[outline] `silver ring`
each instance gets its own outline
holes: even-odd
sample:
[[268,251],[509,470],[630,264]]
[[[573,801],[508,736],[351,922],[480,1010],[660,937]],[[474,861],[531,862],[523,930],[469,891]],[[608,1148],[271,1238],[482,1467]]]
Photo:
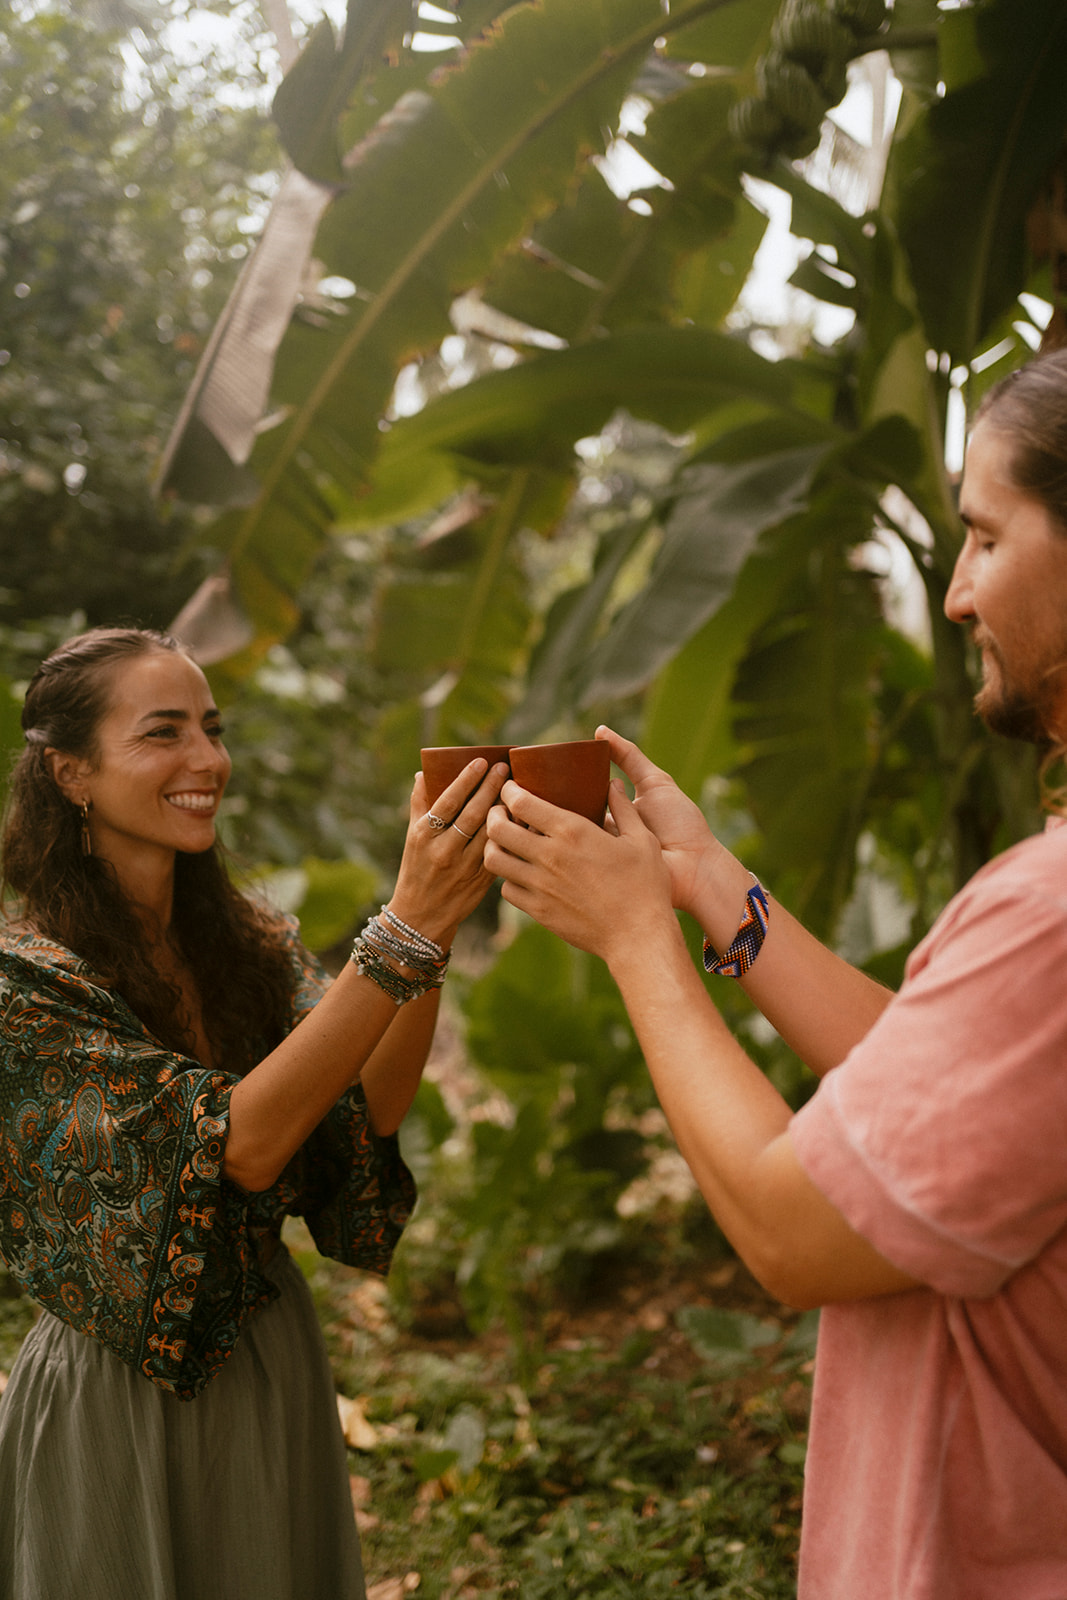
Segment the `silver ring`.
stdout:
[[452,824],[438,816],[433,811],[428,811],[425,815],[425,819],[429,824],[431,828],[438,831],[448,829]]
[[474,836],[466,833],[458,827],[458,824],[454,823],[452,825],[453,831],[458,833],[467,840],[471,840]]

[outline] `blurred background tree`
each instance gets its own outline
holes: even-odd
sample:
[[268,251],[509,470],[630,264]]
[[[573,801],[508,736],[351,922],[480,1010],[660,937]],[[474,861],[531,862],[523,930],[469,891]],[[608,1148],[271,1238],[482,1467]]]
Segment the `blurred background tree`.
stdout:
[[217,58],[197,67],[180,67],[166,48],[163,34],[177,6],[28,6],[0,4],[0,131],[5,155],[0,180],[0,590],[0,623],[82,613],[90,623],[131,616],[161,626],[173,616],[200,574],[183,547],[190,514],[163,515],[149,488],[166,428],[255,235],[275,183],[280,158],[274,132],[248,81],[250,59],[238,71]]

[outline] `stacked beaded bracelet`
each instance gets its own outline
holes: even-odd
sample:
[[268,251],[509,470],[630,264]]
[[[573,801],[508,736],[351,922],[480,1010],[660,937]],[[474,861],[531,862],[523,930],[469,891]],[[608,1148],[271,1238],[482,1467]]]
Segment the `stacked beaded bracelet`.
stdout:
[[[450,959],[440,945],[414,930],[383,906],[379,915],[370,918],[353,945],[351,959],[359,973],[369,978],[399,1006],[443,985]],[[415,975],[406,978],[393,962],[409,969]]]
[[766,892],[756,879],[746,897],[746,904],[736,936],[727,950],[719,957],[706,935],[703,942],[703,959],[706,971],[729,977],[740,977],[750,969],[763,944],[769,920],[769,907]]

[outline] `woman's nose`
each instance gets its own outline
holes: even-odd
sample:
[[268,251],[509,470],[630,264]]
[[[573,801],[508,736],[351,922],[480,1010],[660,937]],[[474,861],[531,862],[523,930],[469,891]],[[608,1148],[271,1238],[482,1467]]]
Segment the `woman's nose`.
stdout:
[[229,770],[230,758],[224,746],[216,739],[211,738],[206,732],[200,732],[193,757],[193,765],[199,770],[215,773]]

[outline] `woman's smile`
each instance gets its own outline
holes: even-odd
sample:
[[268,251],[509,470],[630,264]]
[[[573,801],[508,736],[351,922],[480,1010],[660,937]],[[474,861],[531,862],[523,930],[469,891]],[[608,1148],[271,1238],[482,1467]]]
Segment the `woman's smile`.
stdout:
[[219,796],[218,791],[193,791],[168,794],[164,797],[170,804],[182,809],[199,812],[213,813],[216,807]]

